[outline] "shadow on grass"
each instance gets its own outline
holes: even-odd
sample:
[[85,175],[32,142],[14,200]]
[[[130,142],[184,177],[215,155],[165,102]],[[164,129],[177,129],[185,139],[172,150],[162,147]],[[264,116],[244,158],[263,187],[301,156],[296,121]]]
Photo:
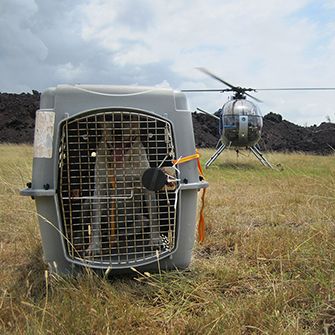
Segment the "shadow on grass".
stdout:
[[[127,287],[131,290],[132,288],[142,286],[142,284],[139,284],[138,278],[145,278],[146,276],[141,272],[137,271],[133,271],[121,273],[107,273],[103,270],[94,270],[88,267],[89,268],[82,267],[82,270],[72,275],[64,275],[64,276],[53,274],[52,276],[49,271],[46,278],[46,271],[48,270],[48,266],[43,262],[43,253],[41,245],[38,245],[35,249],[31,250],[27,256],[28,261],[22,265],[17,267],[17,275],[10,288],[11,295],[19,300],[27,300],[37,304],[46,297],[46,285],[50,289],[54,289],[58,286],[67,288],[72,287],[80,288],[83,282],[89,282],[98,284],[108,283],[109,285],[123,288]],[[46,284],[46,280],[48,280],[48,285]],[[173,271],[177,273],[179,271]]]
[[43,261],[42,254],[42,248],[40,245],[33,249],[30,253],[29,257],[29,261],[21,267],[17,269],[18,275],[16,280],[11,287],[11,291],[14,296],[30,298],[34,301],[36,301],[44,297],[45,293],[45,271],[47,268]]
[[252,163],[246,162],[235,162],[237,163],[229,162],[224,162],[222,163],[217,163],[217,167],[222,169],[241,170],[253,170],[255,171],[260,169],[261,168],[263,167],[259,166],[258,166]]

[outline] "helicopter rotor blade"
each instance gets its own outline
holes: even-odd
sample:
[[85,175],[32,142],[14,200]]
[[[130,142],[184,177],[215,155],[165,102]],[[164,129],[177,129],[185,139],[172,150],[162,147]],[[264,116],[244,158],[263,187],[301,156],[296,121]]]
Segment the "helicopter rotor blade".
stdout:
[[263,101],[245,92],[244,93],[244,94],[256,101],[260,103],[263,103]]
[[227,92],[232,91],[232,89],[182,89],[181,92]]
[[219,77],[215,75],[206,69],[201,67],[197,67],[197,69],[206,74],[217,80],[234,90],[238,88],[237,87],[225,81]]
[[333,87],[294,87],[296,88],[293,87],[289,88],[257,88],[254,90],[259,91],[307,91],[324,90],[335,90],[335,88]]
[[212,114],[209,112],[199,108],[196,108],[196,110],[197,110],[214,118],[220,120],[220,117],[216,116],[217,115]]

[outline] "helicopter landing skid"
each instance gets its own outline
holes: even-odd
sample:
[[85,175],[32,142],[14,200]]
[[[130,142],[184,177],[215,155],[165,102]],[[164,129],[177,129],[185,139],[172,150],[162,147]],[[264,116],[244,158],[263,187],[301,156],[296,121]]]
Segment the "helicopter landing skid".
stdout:
[[218,157],[224,150],[227,146],[225,144],[221,144],[217,150],[216,151],[205,164],[205,168],[207,169]]
[[250,150],[255,156],[263,165],[272,169],[273,169],[272,165],[269,162],[263,155],[259,149],[255,146],[253,146],[249,147]]

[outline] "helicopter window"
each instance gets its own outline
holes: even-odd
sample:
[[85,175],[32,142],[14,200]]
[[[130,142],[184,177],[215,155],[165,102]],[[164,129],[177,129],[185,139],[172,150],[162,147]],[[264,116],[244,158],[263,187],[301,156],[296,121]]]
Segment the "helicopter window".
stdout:
[[248,122],[248,126],[251,127],[257,127],[257,121],[254,117],[250,116],[249,115]]
[[233,128],[238,127],[239,119],[239,117],[234,115],[225,115],[224,117],[223,124],[224,128]]
[[260,129],[262,126],[262,121],[261,117],[257,116],[249,116],[248,121],[248,127],[255,128],[256,128]]

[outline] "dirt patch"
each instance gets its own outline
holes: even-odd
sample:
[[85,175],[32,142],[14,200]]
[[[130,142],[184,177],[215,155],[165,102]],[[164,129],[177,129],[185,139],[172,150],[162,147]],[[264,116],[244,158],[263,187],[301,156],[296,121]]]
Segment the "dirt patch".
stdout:
[[33,143],[35,117],[35,113],[39,106],[40,93],[33,90],[32,94],[28,93],[14,94],[4,93],[0,93],[0,142],[19,143]]
[[266,151],[268,150],[277,151],[298,151],[323,154],[329,154],[335,151],[335,123],[323,122],[319,126],[303,127],[294,124],[288,121],[274,118],[277,114],[270,113],[264,117],[264,129],[261,140],[259,143],[262,149]]
[[[318,126],[302,127],[285,120],[278,114],[270,113],[264,116],[264,125],[261,139],[259,145],[263,151],[298,151],[322,154],[329,154],[334,152],[335,144],[335,123],[326,122],[322,123]],[[32,143],[34,134],[35,113],[39,106],[40,92],[34,91],[31,93],[11,94],[7,93],[0,93],[0,142],[19,143]],[[192,114],[196,146],[203,148],[216,146],[219,137],[218,126],[218,121],[207,115],[196,112]]]

